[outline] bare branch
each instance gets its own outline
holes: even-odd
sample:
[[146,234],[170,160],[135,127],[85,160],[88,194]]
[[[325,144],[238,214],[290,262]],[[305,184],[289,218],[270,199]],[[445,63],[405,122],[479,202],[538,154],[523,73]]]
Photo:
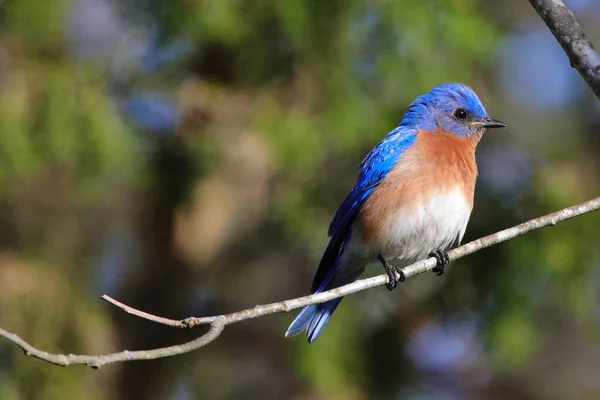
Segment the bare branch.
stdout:
[[143,311],[138,310],[132,307],[126,305],[120,302],[105,294],[100,297],[107,302],[121,309],[127,313],[157,323],[173,327],[182,328],[188,328],[189,326],[184,323],[180,320],[175,320],[157,316],[148,313]]
[[[382,275],[360,280],[326,292],[265,305],[258,305],[250,309],[224,315],[198,318],[192,317],[180,321],[156,316],[133,308],[117,301],[106,295],[101,298],[126,312],[141,318],[164,325],[180,328],[190,328],[199,325],[209,324],[210,328],[208,332],[193,341],[179,345],[150,350],[128,351],[104,355],[67,355],[47,353],[34,347],[16,335],[0,328],[0,337],[19,347],[29,356],[60,366],[82,364],[97,368],[110,363],[139,360],[147,360],[173,356],[197,350],[215,340],[223,331],[226,325],[270,314],[289,311],[308,305],[320,303],[378,286],[383,286],[388,280],[387,275]],[[600,197],[588,201],[526,222],[471,242],[452,250],[448,253],[450,260],[456,260],[487,247],[510,240],[520,235],[548,226],[553,226],[560,222],[595,210],[600,209]],[[433,269],[437,263],[433,257],[415,263],[402,269],[407,278]]]
[[570,59],[570,63],[572,67],[577,69],[598,98],[600,99],[600,57],[578,23],[571,11],[565,5],[561,0],[528,0],[546,24]]
[[[371,288],[385,285],[388,281],[387,274],[376,276],[356,281],[347,285],[321,293],[284,301],[265,305],[258,305],[253,308],[216,317],[200,318],[187,318],[189,326],[212,322],[212,318],[223,318],[226,325],[270,314],[289,311],[313,304],[321,303]],[[477,251],[509,240],[526,233],[548,226],[554,226],[558,223],[592,211],[600,209],[600,197],[588,201],[526,222],[481,238],[463,245],[448,252],[448,256],[451,261],[464,257]],[[406,279],[431,270],[437,265],[434,257],[416,262],[402,269]]]
[[192,341],[183,344],[150,350],[130,351],[126,350],[121,352],[104,355],[77,355],[71,354],[67,355],[50,353],[37,349],[25,341],[15,334],[10,333],[0,328],[0,336],[11,342],[22,349],[26,355],[60,366],[67,366],[81,364],[89,366],[96,369],[104,365],[119,362],[139,360],[148,360],[167,357],[191,352],[212,342],[220,335],[223,330],[225,325],[222,318],[217,318],[211,325],[209,331],[205,334]]

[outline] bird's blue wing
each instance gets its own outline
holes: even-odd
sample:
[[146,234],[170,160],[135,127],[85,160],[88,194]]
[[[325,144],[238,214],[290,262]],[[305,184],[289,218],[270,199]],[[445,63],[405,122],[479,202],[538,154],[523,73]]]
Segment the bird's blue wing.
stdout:
[[399,126],[388,134],[365,158],[360,165],[360,173],[356,184],[338,209],[329,227],[328,234],[331,239],[324,253],[314,279],[312,288],[313,292],[322,290],[326,284],[330,280],[338,266],[338,257],[343,244],[349,236],[349,230],[361,206],[373,190],[385,177],[403,153],[414,144],[416,137],[416,131]]
[[328,235],[333,238],[343,232],[345,228],[354,217],[356,213],[364,201],[372,191],[385,177],[395,164],[401,154],[414,143],[417,134],[411,130],[406,130],[399,127],[389,133],[384,140],[379,143],[365,158],[360,165],[361,172],[355,186],[338,209],[331,223],[328,231]]

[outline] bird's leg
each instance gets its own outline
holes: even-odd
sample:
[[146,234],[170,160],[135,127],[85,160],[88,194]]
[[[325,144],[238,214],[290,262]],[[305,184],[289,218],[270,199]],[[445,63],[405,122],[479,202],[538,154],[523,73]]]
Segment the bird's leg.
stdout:
[[405,276],[402,270],[391,265],[388,262],[381,254],[378,254],[378,259],[382,264],[389,279],[387,284],[386,282],[386,288],[391,291],[397,287],[398,282],[402,282],[405,280]]
[[432,269],[432,272],[436,273],[436,275],[440,276],[444,274],[445,266],[450,262],[449,257],[447,252],[443,250],[435,250],[428,255],[428,257],[432,257],[436,258],[437,262],[437,263],[436,267]]

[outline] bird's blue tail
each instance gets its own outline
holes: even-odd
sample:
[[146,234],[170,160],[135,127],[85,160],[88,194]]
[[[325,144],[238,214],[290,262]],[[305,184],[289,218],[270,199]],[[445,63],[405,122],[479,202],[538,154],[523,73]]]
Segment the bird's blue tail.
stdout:
[[[351,231],[349,230],[342,236],[333,237],[324,253],[313,283],[313,294],[332,289],[352,282],[358,278],[364,269],[364,261],[352,254],[345,252],[347,245],[351,238]],[[317,304],[304,307],[287,329],[285,336],[288,337],[297,335],[305,330],[309,344],[314,341],[320,336],[329,319],[343,298],[337,298],[322,304]]]
[[338,298],[322,304],[317,304],[304,307],[291,324],[286,332],[285,336],[288,337],[297,335],[306,330],[308,342],[311,343],[317,339],[320,335],[329,319],[343,298]]

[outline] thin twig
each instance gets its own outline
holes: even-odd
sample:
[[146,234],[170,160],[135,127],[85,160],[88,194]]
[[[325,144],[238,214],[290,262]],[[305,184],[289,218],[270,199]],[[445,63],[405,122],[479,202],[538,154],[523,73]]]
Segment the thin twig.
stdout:
[[121,309],[125,312],[129,314],[137,316],[144,319],[164,325],[180,328],[188,328],[189,326],[185,324],[180,320],[175,320],[157,316],[143,311],[138,310],[122,303],[105,294],[101,296],[101,299]]
[[[270,314],[290,311],[307,305],[320,303],[371,288],[384,285],[388,279],[387,275],[381,275],[365,279],[322,293],[265,305],[258,305],[253,308],[229,314],[202,318],[191,317],[180,321],[155,316],[123,304],[106,295],[102,298],[128,313],[164,325],[181,328],[188,328],[204,324],[210,324],[209,332],[192,341],[179,345],[150,350],[128,351],[104,355],[73,355],[51,354],[34,347],[19,337],[0,328],[0,336],[24,350],[25,354],[56,365],[64,366],[82,364],[97,368],[110,363],[137,360],[147,360],[178,355],[196,350],[215,340],[222,332],[226,325]],[[520,235],[548,226],[553,226],[558,223],[589,212],[600,209],[600,197],[526,222],[471,242],[452,250],[448,253],[450,260],[456,260],[482,249],[514,238]],[[415,263],[402,269],[406,278],[431,270],[436,264],[434,257]]]
[[577,69],[598,98],[600,99],[600,56],[596,51],[580,26],[572,13],[561,0],[528,0],[536,11],[544,21],[563,49],[568,56],[572,67]]

